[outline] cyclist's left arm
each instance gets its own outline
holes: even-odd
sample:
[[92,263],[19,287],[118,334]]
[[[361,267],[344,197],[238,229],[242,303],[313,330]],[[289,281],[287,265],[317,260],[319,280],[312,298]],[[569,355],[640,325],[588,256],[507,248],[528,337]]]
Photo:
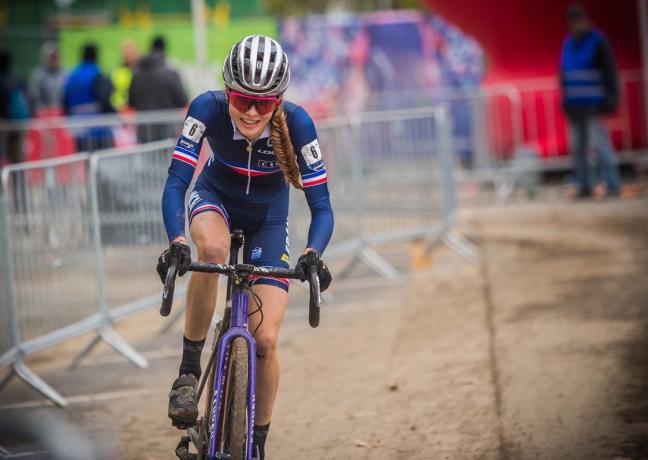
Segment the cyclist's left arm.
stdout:
[[291,119],[289,125],[292,142],[295,150],[304,188],[305,196],[311,212],[311,223],[309,228],[307,250],[314,249],[321,255],[326,247],[332,235],[334,224],[333,212],[331,206],[327,184],[327,175],[314,124],[311,118],[303,108],[299,107],[291,115]]

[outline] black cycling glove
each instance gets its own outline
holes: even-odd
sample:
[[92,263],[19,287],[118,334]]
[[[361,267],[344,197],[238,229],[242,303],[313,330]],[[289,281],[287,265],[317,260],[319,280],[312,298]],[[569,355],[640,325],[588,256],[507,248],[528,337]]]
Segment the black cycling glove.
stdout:
[[183,276],[188,270],[191,263],[191,253],[190,248],[187,244],[178,242],[171,242],[169,249],[165,250],[159,257],[157,267],[157,271],[162,283],[165,283],[168,270],[172,261],[172,257],[177,257],[179,262],[178,269],[178,275]]
[[320,260],[318,266],[318,276],[320,283],[320,291],[322,292],[326,290],[330,285],[332,281],[332,276],[327,266],[324,261]]
[[319,258],[319,254],[315,251],[311,251],[311,252],[301,255],[298,260],[295,269],[299,274],[302,281],[306,281],[308,277],[308,269],[313,263],[317,263],[317,273],[320,285],[320,292],[325,291],[330,285],[332,280],[332,276],[326,264]]

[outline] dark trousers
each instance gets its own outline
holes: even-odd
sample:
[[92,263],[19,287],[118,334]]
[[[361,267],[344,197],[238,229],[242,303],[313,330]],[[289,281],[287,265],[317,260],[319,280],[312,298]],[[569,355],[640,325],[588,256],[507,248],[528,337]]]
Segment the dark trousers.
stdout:
[[579,195],[584,196],[591,195],[595,180],[599,180],[605,184],[608,194],[617,195],[620,191],[621,183],[618,160],[612,146],[607,129],[602,119],[597,114],[579,114],[569,116],[569,122],[571,130],[571,149],[574,165],[574,172]]

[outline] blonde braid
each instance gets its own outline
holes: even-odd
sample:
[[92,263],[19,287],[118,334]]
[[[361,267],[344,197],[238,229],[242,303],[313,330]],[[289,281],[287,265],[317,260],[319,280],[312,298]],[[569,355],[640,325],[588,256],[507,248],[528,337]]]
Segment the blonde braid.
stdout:
[[271,126],[270,133],[273,145],[273,149],[279,166],[287,182],[298,189],[303,189],[300,172],[297,164],[297,160],[290,137],[289,131],[283,108],[283,104],[280,104],[272,117],[270,122]]

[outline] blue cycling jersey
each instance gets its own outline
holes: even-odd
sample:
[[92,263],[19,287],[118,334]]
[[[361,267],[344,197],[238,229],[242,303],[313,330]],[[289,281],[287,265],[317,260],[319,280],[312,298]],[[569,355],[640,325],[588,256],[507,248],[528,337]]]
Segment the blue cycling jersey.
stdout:
[[[288,204],[288,186],[275,158],[268,126],[259,138],[250,142],[237,131],[229,114],[227,102],[223,91],[207,91],[194,99],[189,107],[182,131],[175,147],[162,201],[164,221],[169,241],[184,234],[185,218],[185,195],[194,173],[203,140],[207,137],[212,153],[196,182],[196,187],[214,191],[231,203],[242,208],[257,209],[259,204],[271,205],[287,218]],[[311,222],[309,230],[307,247],[315,249],[321,254],[330,240],[333,228],[333,217],[327,185],[327,177],[313,121],[304,109],[289,102],[284,102],[284,109],[292,143],[295,151],[307,202],[311,211]]]

